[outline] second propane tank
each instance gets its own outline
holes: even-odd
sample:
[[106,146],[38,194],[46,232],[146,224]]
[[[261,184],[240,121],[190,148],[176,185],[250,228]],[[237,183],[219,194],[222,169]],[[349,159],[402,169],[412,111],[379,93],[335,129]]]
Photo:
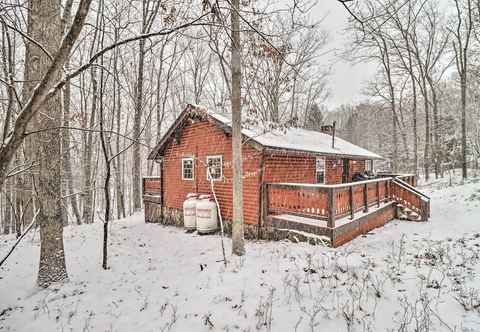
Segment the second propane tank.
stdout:
[[184,201],[183,206],[183,214],[184,226],[186,230],[191,231],[195,231],[197,226],[196,225],[196,206],[199,201],[198,199],[198,195],[194,193],[189,193],[186,200]]
[[211,195],[200,195],[200,199],[196,202],[196,214],[197,232],[203,234],[215,232],[218,228],[218,224],[217,207]]

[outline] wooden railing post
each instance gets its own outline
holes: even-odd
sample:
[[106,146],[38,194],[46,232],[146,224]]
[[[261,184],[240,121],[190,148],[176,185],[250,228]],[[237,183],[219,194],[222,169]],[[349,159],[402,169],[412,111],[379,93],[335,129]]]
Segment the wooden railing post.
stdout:
[[364,185],[364,212],[368,212],[368,185],[366,182]]
[[328,214],[327,227],[332,228],[336,227],[335,226],[335,197],[334,190],[333,188],[329,188],[328,191]]
[[349,197],[350,213],[350,217],[353,221],[354,217],[354,210],[353,193],[353,186],[349,186]]
[[376,187],[377,203],[377,207],[380,207],[380,186],[379,182],[376,182]]
[[264,183],[262,186],[262,224],[264,225],[266,220],[269,213],[269,201],[268,188],[268,184]]

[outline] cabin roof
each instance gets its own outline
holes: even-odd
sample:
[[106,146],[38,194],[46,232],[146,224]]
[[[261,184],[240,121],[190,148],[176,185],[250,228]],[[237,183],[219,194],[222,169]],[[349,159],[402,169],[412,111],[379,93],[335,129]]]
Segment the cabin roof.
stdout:
[[[242,134],[247,142],[255,143],[264,148],[268,148],[276,150],[283,150],[295,152],[303,152],[318,155],[335,155],[346,156],[361,159],[385,159],[377,154],[360,147],[336,136],[335,138],[334,147],[332,147],[332,136],[324,133],[300,128],[291,128],[266,130],[257,126],[251,125],[246,125],[242,130]],[[189,117],[200,117],[209,120],[213,122],[222,129],[230,133],[231,131],[231,114],[227,113],[217,113],[203,107],[189,104],[172,125],[154,149],[149,155],[148,159],[156,159],[163,154],[164,150],[174,135],[184,124]]]

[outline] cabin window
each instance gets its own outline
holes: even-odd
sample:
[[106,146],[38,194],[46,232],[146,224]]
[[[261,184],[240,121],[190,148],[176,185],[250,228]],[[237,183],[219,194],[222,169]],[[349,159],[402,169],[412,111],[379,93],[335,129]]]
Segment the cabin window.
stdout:
[[183,158],[182,161],[182,180],[193,180],[194,178],[194,159],[192,158]]
[[372,172],[374,171],[374,161],[372,160],[365,160],[365,171]]
[[316,183],[323,184],[325,183],[325,158],[323,157],[317,157],[316,160],[316,173],[315,171],[316,177]]
[[[207,156],[207,170],[206,168],[207,174],[207,180],[221,180],[223,176],[223,158],[220,154],[216,156]],[[209,172],[210,169],[210,174]]]

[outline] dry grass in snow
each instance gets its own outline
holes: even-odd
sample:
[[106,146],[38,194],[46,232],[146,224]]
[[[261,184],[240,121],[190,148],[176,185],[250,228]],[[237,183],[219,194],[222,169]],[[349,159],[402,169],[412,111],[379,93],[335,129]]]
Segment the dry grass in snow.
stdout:
[[[247,242],[247,256],[240,260],[231,257],[227,269],[221,263],[220,237],[186,234],[180,229],[144,223],[141,215],[114,222],[111,229],[110,258],[111,270],[101,270],[101,224],[66,227],[65,232],[66,258],[71,281],[42,290],[34,286],[39,254],[39,233],[29,235],[0,270],[0,331],[296,331],[480,331],[480,181],[475,179],[463,184],[456,180],[449,187],[447,178],[422,188],[432,197],[432,219],[427,223],[396,221],[336,249],[285,242]],[[2,236],[0,240],[0,254],[6,252],[14,241],[12,236]]]

